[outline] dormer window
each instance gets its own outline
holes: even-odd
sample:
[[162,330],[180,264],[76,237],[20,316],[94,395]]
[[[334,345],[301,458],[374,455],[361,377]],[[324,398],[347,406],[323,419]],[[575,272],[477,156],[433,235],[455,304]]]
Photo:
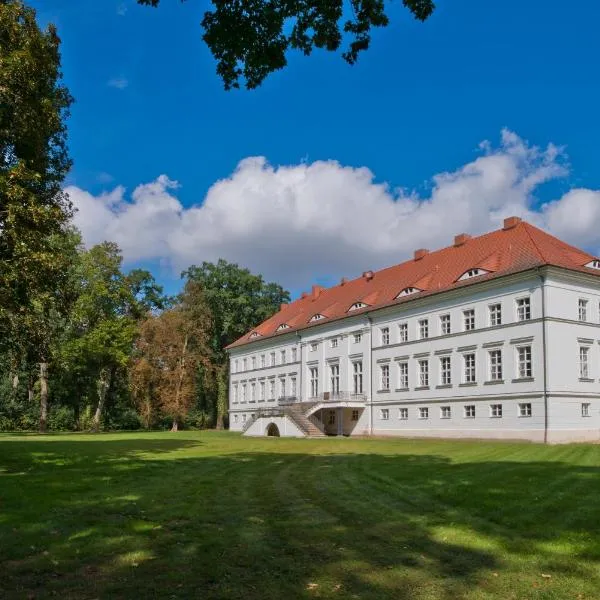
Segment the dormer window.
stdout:
[[356,302],[349,308],[349,312],[352,311],[357,310],[368,307],[368,306],[366,303],[362,302]]
[[480,268],[475,268],[469,270],[462,275],[461,276],[457,281],[461,281],[480,276],[481,276],[486,274],[490,272]]
[[398,298],[414,294],[419,292],[423,290],[413,287],[407,287],[400,292],[397,297]]
[[277,327],[276,331],[279,331],[287,329],[291,326],[287,325],[289,324],[283,323]]
[[600,270],[600,260],[598,259],[594,259],[585,265],[586,267],[594,269]]
[[255,331],[256,332],[252,332],[249,337],[251,339],[255,338],[260,337],[261,334]]
[[309,322],[313,322],[321,320],[326,318],[324,315],[320,314],[316,314],[314,315],[313,315],[309,321]]

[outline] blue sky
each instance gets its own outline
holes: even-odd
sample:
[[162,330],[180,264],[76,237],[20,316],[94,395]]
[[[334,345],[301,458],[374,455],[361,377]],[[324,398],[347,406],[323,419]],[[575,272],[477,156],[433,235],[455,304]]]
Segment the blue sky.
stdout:
[[[41,22],[55,22],[62,40],[64,79],[76,100],[69,123],[70,148],[75,164],[68,183],[82,212],[80,224],[90,243],[112,232],[124,246],[128,264],[150,265],[170,290],[177,289],[177,271],[187,263],[214,259],[217,252],[285,283],[296,292],[314,280],[328,282],[371,265],[376,268],[405,258],[414,244],[442,246],[457,232],[419,218],[419,232],[404,217],[421,204],[433,203],[440,184],[431,178],[444,172],[470,179],[468,166],[482,158],[507,158],[520,175],[485,199],[488,217],[469,217],[450,223],[477,232],[491,228],[510,207],[558,234],[597,250],[600,240],[579,221],[564,225],[564,216],[584,209],[595,217],[600,183],[597,146],[600,130],[597,106],[600,89],[598,76],[600,3],[585,0],[572,5],[557,0],[486,2],[479,0],[442,1],[428,22],[416,23],[399,2],[390,3],[391,26],[375,33],[370,50],[351,68],[337,55],[319,52],[308,58],[291,54],[288,68],[269,77],[259,90],[225,92],[215,73],[213,60],[201,39],[199,22],[208,3],[198,0],[166,1],[157,9],[139,6],[132,0],[34,0]],[[320,230],[319,215],[302,214],[309,206],[296,180],[309,181],[321,219],[345,222],[361,211],[359,196],[343,210],[345,198],[354,193],[385,193],[396,210],[397,230],[384,232],[387,241],[358,241],[359,250],[332,225]],[[217,217],[203,215],[197,232],[207,242],[181,249],[181,240],[193,238],[193,219],[185,225],[185,236],[171,217],[204,204],[212,189]],[[169,217],[154,209],[151,227],[132,217],[115,225],[116,218],[147,194],[174,207]],[[129,247],[129,239],[141,235],[138,226],[157,235],[156,251]],[[518,180],[535,173],[536,185],[519,189],[520,198],[499,202],[497,194],[511,195]],[[291,194],[294,208],[286,220],[261,228],[274,211],[288,211]],[[267,214],[260,222],[248,215],[249,194]],[[264,157],[270,167],[254,162],[235,177],[237,164],[249,157]],[[115,217],[110,222],[97,217],[98,202]],[[313,167],[322,161],[337,161],[326,174]],[[387,204],[379,198],[366,205],[372,214]],[[482,182],[469,198],[487,194],[488,185]],[[589,192],[583,199],[571,199],[573,187]],[[548,143],[563,149],[555,156],[545,155]],[[176,187],[156,181],[161,174],[180,184]],[[224,192],[213,185],[223,178],[230,183]],[[523,164],[522,152],[535,152],[534,145],[541,149]],[[172,223],[168,232],[156,228],[156,221]],[[369,168],[368,182],[361,181],[360,168]],[[520,140],[501,138],[504,127]],[[218,230],[222,239],[209,243],[210,233]],[[377,231],[366,230],[365,237],[378,238]],[[479,149],[483,140],[491,141],[491,148]],[[466,200],[464,211],[478,213]],[[289,221],[306,223],[289,230]],[[544,161],[554,170],[546,175]],[[548,201],[555,212],[543,210]],[[140,188],[137,200],[129,195]]]

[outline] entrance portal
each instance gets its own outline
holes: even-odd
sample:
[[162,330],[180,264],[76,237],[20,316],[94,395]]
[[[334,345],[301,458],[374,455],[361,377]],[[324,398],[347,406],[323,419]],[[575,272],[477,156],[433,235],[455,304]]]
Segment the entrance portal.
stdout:
[[266,432],[267,436],[278,437],[280,437],[280,433],[278,427],[275,423],[270,423],[267,428]]

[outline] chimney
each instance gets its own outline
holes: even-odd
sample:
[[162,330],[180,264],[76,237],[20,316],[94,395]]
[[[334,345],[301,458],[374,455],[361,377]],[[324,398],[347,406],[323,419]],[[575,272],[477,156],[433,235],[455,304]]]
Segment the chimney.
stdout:
[[509,230],[515,227],[521,222],[521,218],[514,216],[512,216],[505,219],[504,218],[503,230]]
[[303,299],[307,298],[308,294],[307,292],[302,292],[301,295],[301,299]]
[[416,249],[414,253],[414,260],[416,261],[420,260],[426,256],[426,255],[430,253],[428,249]]
[[368,271],[363,272],[362,277],[368,281],[372,280],[374,275],[373,276],[373,271],[370,270]]
[[455,247],[459,247],[463,245],[470,239],[471,239],[471,235],[465,233],[461,233],[461,234],[456,235],[454,239],[454,245]]
[[324,288],[318,285],[313,285],[312,288],[312,296],[313,300],[318,298],[320,296],[321,290],[322,292]]
[[345,277],[342,277],[341,280],[340,284],[341,286],[345,285],[348,281],[349,280]]

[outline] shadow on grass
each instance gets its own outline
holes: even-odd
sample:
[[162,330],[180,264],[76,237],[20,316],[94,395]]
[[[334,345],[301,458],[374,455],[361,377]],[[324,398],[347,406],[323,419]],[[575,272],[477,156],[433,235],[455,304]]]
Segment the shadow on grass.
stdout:
[[455,462],[441,454],[320,454],[279,452],[284,446],[275,441],[270,452],[222,452],[196,440],[159,439],[103,440],[103,444],[64,441],[40,442],[13,442],[0,463],[12,465],[0,479],[0,597],[32,597],[101,598],[407,598],[554,598],[571,597],[592,598],[600,583],[597,570],[600,557],[600,469],[559,462]]

